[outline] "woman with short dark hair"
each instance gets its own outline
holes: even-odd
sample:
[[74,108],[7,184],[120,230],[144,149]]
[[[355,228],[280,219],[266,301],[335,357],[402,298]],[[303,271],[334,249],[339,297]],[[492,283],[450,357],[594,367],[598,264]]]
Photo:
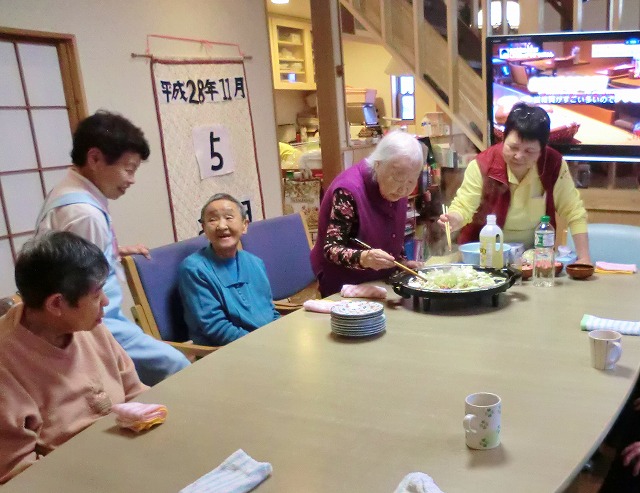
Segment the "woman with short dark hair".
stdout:
[[527,249],[533,247],[534,231],[542,216],[548,215],[555,228],[556,212],[567,221],[572,234],[579,262],[591,264],[587,230],[587,213],[566,163],[561,154],[547,145],[550,133],[550,118],[544,109],[519,102],[510,112],[505,123],[504,141],[493,146],[478,155],[466,169],[463,182],[449,208],[448,213],[440,216],[439,223],[444,227],[444,222],[449,222],[452,231],[461,230],[458,240],[461,244],[478,240],[480,230],[485,224],[487,215],[494,214],[507,242],[522,242]]
[[109,272],[109,264],[97,246],[70,232],[51,232],[25,244],[16,262],[15,279],[22,301],[11,308],[0,320],[0,484],[5,482],[111,411],[111,406],[134,398],[147,388],[139,379],[131,359],[101,322],[108,299],[102,289]]

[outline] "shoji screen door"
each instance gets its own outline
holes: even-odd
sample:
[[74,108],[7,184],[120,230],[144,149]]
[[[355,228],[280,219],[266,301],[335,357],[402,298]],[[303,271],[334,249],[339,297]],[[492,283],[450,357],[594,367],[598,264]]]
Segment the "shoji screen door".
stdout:
[[65,172],[70,162],[72,129],[86,113],[75,52],[74,37],[67,35],[0,29],[0,274],[0,298],[15,292],[13,272],[15,258],[21,247],[33,234],[36,217],[46,194]]

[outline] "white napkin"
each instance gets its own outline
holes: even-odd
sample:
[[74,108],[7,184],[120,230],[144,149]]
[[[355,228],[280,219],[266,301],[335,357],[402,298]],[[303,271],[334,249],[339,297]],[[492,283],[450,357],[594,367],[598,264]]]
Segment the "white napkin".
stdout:
[[309,311],[321,313],[331,313],[331,309],[335,306],[344,302],[342,301],[320,300],[307,300],[303,303],[303,307],[305,311]]
[[398,486],[394,493],[443,493],[430,476],[424,473],[418,472],[412,472],[406,476]]
[[358,285],[344,284],[340,293],[342,297],[350,298],[352,297],[363,298],[384,299],[387,295],[387,289],[381,286],[369,285]]
[[581,321],[581,329],[587,331],[602,329],[613,330],[625,335],[640,335],[640,321],[629,321],[610,319],[601,318],[591,315],[585,314]]
[[182,489],[179,493],[243,493],[248,492],[254,488],[268,477],[272,472],[272,467],[270,463],[266,462],[257,462],[248,455],[240,448],[228,458],[219,466],[210,472],[204,475],[194,482]]

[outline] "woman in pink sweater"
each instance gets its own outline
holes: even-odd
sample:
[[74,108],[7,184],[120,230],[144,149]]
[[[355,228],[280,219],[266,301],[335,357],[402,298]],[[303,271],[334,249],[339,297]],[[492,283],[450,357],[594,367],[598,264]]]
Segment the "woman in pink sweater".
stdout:
[[101,322],[103,309],[109,302],[101,289],[110,268],[98,247],[72,233],[54,232],[26,244],[18,258],[15,269],[15,280],[23,302],[13,307],[0,320],[0,483],[4,483],[101,417],[109,414],[112,404],[128,401],[148,388],[140,381],[130,358]]

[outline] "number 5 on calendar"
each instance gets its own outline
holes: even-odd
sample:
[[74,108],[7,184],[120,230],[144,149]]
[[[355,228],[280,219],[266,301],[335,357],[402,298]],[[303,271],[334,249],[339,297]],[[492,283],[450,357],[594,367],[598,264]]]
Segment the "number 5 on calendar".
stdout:
[[232,173],[234,170],[234,159],[232,149],[231,136],[227,128],[221,125],[212,125],[193,128],[192,132],[193,142],[195,153],[200,170],[201,180],[212,177]]

